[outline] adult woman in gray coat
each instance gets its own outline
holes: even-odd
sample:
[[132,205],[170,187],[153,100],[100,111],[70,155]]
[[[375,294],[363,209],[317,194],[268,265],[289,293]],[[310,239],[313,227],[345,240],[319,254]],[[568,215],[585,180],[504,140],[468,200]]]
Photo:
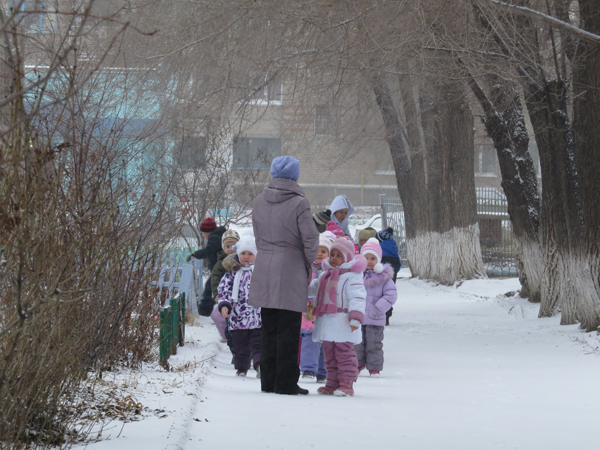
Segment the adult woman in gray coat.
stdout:
[[261,387],[261,391],[292,395],[309,393],[298,386],[299,375],[298,356],[302,311],[306,313],[310,267],[318,252],[319,235],[312,217],[309,204],[302,189],[297,183],[300,173],[299,161],[291,156],[282,156],[274,158],[271,168],[272,179],[261,194],[255,199],[252,217],[257,249],[257,255],[249,293],[249,304],[262,308]]

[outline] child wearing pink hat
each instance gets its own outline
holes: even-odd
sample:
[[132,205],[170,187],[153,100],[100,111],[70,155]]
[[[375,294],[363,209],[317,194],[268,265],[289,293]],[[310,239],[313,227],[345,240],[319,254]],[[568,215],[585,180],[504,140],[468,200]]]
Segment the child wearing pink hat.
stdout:
[[367,295],[365,314],[362,329],[362,341],[354,346],[358,361],[360,371],[366,367],[372,377],[378,377],[383,367],[384,360],[383,347],[383,341],[386,317],[386,313],[397,300],[397,290],[393,279],[394,271],[389,264],[381,265],[382,249],[377,239],[370,237],[361,249],[361,255],[365,257],[367,265],[363,276],[363,280]]
[[[312,380],[316,378],[317,383],[325,383],[327,373],[325,368],[324,355],[321,343],[312,340],[315,316],[313,314],[314,298],[308,297],[307,312],[302,314],[302,320],[300,338],[300,359],[299,364],[303,380]],[[326,231],[320,234],[319,241],[319,246],[316,260],[312,264],[312,276],[311,281],[317,279],[322,272],[322,262],[329,257],[329,253],[332,242],[336,239],[335,235],[330,232]]]
[[353,396],[353,385],[359,374],[357,357],[353,346],[360,343],[362,339],[360,328],[364,318],[366,294],[362,273],[368,265],[363,255],[356,255],[353,241],[345,236],[336,238],[331,245],[330,255],[322,264],[323,272],[320,277],[312,282],[309,288],[309,295],[316,297],[313,312],[316,318],[312,338],[316,342],[322,342],[327,373],[326,385],[316,390],[321,395]]

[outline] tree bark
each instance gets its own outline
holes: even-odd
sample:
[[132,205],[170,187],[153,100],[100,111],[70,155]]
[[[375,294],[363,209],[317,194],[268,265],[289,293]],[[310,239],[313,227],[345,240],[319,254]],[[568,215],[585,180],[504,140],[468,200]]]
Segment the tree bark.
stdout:
[[512,223],[515,242],[515,255],[520,267],[519,276],[522,287],[521,295],[528,298],[530,302],[539,303],[541,298],[542,252],[539,235],[540,221],[539,215],[540,203],[536,174],[528,147],[529,137],[525,125],[523,110],[518,90],[510,84],[491,74],[486,76],[487,86],[491,86],[489,95],[473,77],[467,74],[470,86],[484,111],[483,123],[496,149],[502,177],[502,187],[507,198],[508,212]]
[[544,266],[541,295],[540,317],[551,316],[561,311],[561,324],[572,324],[581,321],[581,326],[587,329],[589,320],[585,318],[586,305],[592,305],[597,296],[591,279],[586,273],[587,255],[581,251],[580,245],[583,229],[581,198],[574,155],[574,141],[573,130],[567,112],[567,100],[568,88],[563,81],[558,80],[545,83],[543,91],[537,84],[527,86],[526,99],[540,154],[542,170],[542,238]]
[[[573,122],[575,139],[576,159],[579,174],[583,228],[581,236],[576,242],[576,252],[583,257],[581,277],[594,285],[589,287],[591,295],[583,297],[580,302],[579,314],[582,327],[589,331],[597,330],[600,325],[600,235],[600,109],[600,46],[583,42],[579,51],[583,55],[579,64],[574,71],[574,118]],[[579,4],[581,21],[585,30],[600,36],[600,3],[596,0],[580,0]]]
[[[473,166],[473,117],[467,105],[463,86],[459,83],[445,83],[433,88],[427,96],[420,92],[418,103],[411,83],[403,86],[402,91],[405,110],[407,117],[406,133],[387,82],[381,75],[370,79],[383,117],[396,170],[398,186],[403,203],[408,199],[409,207],[404,203],[409,263],[413,276],[436,280],[445,284],[452,284],[461,279],[485,276],[479,243],[479,231],[476,219],[476,208]],[[410,147],[406,148],[404,135]],[[418,130],[421,125],[426,130]]]

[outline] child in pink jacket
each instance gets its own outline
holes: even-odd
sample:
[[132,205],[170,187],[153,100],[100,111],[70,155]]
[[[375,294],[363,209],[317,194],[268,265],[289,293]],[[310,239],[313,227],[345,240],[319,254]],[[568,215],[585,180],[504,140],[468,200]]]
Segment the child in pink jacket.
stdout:
[[336,239],[332,244],[329,258],[322,263],[324,271],[318,279],[313,281],[309,288],[309,295],[316,295],[313,313],[316,317],[312,340],[322,343],[327,373],[326,385],[319,388],[317,392],[323,395],[350,396],[354,394],[353,385],[358,375],[358,362],[353,346],[360,343],[362,338],[360,328],[364,318],[366,294],[362,274],[367,264],[364,256],[355,254],[354,243],[345,236]]

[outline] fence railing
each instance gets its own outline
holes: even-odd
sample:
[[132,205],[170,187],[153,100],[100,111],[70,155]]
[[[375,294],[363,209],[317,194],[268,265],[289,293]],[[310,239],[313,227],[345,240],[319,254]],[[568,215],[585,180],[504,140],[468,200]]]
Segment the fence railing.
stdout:
[[178,346],[184,346],[185,334],[186,309],[186,298],[185,293],[181,292],[169,300],[169,304],[163,308],[160,314],[159,337],[159,361],[162,366],[168,366],[168,360],[171,355],[176,355]]
[[[495,188],[478,188],[476,189],[477,201],[477,211],[480,233],[480,243],[483,261],[488,276],[514,276],[519,275],[514,254],[514,241],[506,197],[501,189]],[[399,195],[381,194],[380,199],[382,222],[382,229],[391,226],[394,230],[394,238],[398,245],[400,256],[404,265],[407,260],[405,227],[403,207]]]
[[403,206],[399,196],[395,196],[386,194],[381,194],[380,197],[381,214],[382,222],[382,230],[388,227],[392,227],[394,231],[394,239],[398,246],[400,258],[402,262],[402,266],[406,266],[408,261],[407,254],[406,238],[404,214]]
[[202,277],[203,267],[202,261],[192,258],[189,263],[186,260],[188,255],[194,252],[194,249],[182,248],[173,248],[169,249],[165,249],[162,259],[158,280],[153,283],[159,290],[159,295],[164,299],[166,307],[170,299],[178,293],[182,292],[186,294],[188,309],[196,307],[198,299],[202,296],[204,286]]
[[480,242],[483,260],[488,276],[518,276],[518,271],[515,256],[515,248],[512,225],[508,211],[508,202],[502,189],[491,187],[476,187],[477,203],[477,212],[480,234]]

